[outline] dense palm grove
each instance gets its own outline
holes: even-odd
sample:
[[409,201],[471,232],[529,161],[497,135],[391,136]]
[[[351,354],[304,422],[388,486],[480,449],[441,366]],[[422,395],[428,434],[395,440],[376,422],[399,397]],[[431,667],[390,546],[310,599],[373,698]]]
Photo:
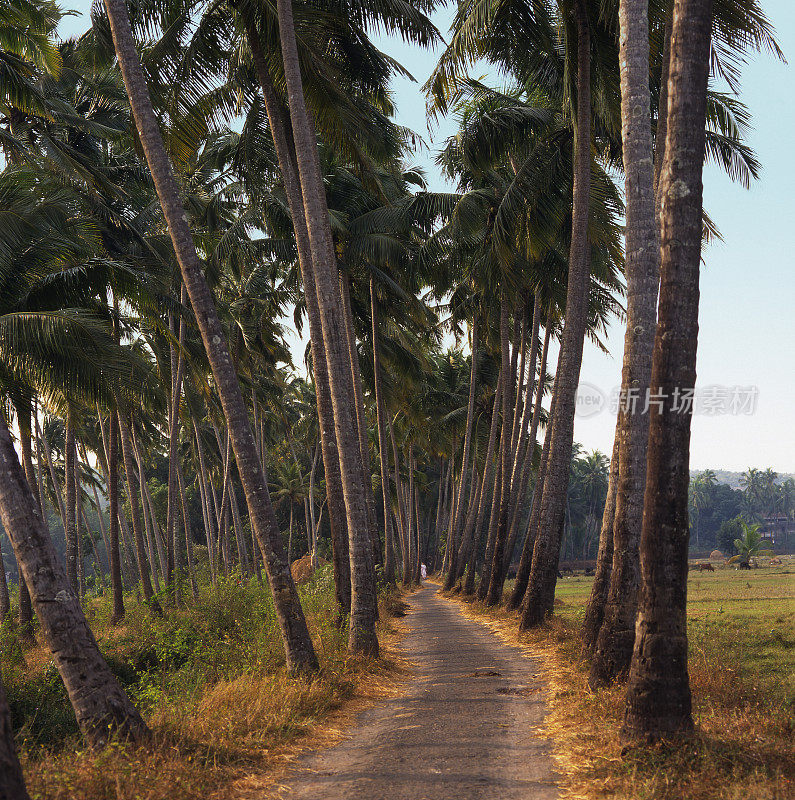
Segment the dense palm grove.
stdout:
[[[752,50],[779,52],[762,9],[748,0],[461,2],[441,58],[426,86],[430,116],[453,115],[459,130],[436,155],[456,192],[434,193],[411,161],[418,137],[395,123],[390,80],[406,70],[377,49],[368,33],[382,29],[422,48],[442,42],[429,17],[435,3],[221,0],[94,4],[89,32],[64,42],[55,33],[64,10],[48,0],[4,0],[0,5],[0,371],[0,513],[5,530],[0,605],[23,645],[36,637],[50,649],[86,741],[100,747],[116,736],[141,741],[149,729],[100,653],[84,613],[98,595],[112,598],[114,623],[123,622],[126,603],[143,601],[154,616],[194,603],[207,583],[261,581],[270,587],[289,671],[311,674],[319,664],[289,565],[302,556],[332,564],[338,618],[352,654],[377,655],[377,586],[418,581],[422,564],[442,574],[445,588],[518,609],[522,627],[540,626],[551,612],[560,559],[599,558],[583,636],[596,684],[628,679],[626,735],[675,733],[691,727],[682,598],[687,555],[689,414],[670,409],[652,416],[622,405],[612,457],[580,452],[573,440],[575,398],[585,337],[599,341],[612,317],[627,318],[622,389],[693,387],[701,241],[719,235],[700,208],[703,153],[747,186],[760,169],[743,136],[751,120],[737,93],[744,58]],[[25,797],[0,689],[0,796]],[[287,335],[290,328],[309,337],[304,358],[293,364]],[[484,59],[501,78],[490,86],[470,74]],[[517,575],[503,598],[511,562]]]

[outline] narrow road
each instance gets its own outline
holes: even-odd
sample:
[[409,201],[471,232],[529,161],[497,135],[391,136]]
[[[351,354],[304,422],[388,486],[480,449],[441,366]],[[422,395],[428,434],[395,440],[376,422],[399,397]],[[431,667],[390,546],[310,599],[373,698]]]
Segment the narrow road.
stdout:
[[298,773],[282,797],[304,800],[517,800],[551,800],[558,797],[548,743],[533,733],[545,715],[543,688],[534,677],[534,663],[517,649],[502,642],[485,626],[461,616],[458,604],[440,597],[434,585],[427,585],[409,598],[408,632],[401,647],[415,669],[403,695],[365,711],[348,739],[331,749],[302,758],[298,763]]

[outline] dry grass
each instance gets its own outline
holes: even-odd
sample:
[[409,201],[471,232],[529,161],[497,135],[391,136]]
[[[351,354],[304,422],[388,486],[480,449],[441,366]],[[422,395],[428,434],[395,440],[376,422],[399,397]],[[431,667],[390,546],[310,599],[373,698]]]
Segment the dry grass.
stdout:
[[[793,583],[784,571],[748,576],[721,569],[715,574],[691,576],[689,614],[691,643],[690,672],[696,733],[688,740],[627,748],[619,738],[624,691],[622,686],[591,693],[587,684],[587,666],[579,655],[579,628],[592,581],[583,578],[561,581],[556,616],[543,628],[519,634],[515,615],[456,599],[466,614],[490,626],[505,641],[516,644],[537,661],[548,686],[550,711],[541,734],[552,739],[564,797],[585,800],[616,798],[631,800],[785,800],[795,796],[795,754],[793,747],[792,649],[795,644],[792,613]],[[789,615],[782,613],[782,605],[789,606]],[[732,606],[728,621],[725,617],[728,605]]]
[[[321,592],[303,599],[321,665],[320,673],[312,678],[288,676],[283,667],[260,662],[242,663],[229,676],[214,678],[212,669],[203,671],[204,680],[191,688],[185,683],[170,691],[145,714],[154,735],[149,743],[136,748],[118,742],[101,752],[84,749],[74,736],[63,745],[28,746],[22,733],[22,760],[31,798],[53,800],[203,800],[262,797],[265,791],[279,786],[293,760],[305,750],[333,744],[363,707],[398,690],[406,669],[396,655],[395,645],[401,634],[400,625],[383,612],[379,628],[383,656],[376,661],[345,656],[343,635],[330,629],[329,619],[333,618],[331,596]],[[47,657],[37,649],[26,654],[18,678],[33,678],[48,665]],[[117,629],[100,632],[102,647],[124,657],[128,632]],[[388,603],[397,604],[398,598],[388,598]],[[131,639],[140,632],[129,631]]]

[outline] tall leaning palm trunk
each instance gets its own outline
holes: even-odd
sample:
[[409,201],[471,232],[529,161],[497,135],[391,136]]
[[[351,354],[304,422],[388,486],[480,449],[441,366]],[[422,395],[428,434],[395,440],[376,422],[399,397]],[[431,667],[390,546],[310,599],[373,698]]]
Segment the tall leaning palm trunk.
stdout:
[[625,736],[656,736],[689,731],[693,728],[687,659],[686,596],[689,529],[688,510],[689,454],[692,405],[682,406],[682,396],[695,386],[702,225],[702,176],[705,148],[706,97],[709,69],[713,1],[709,0],[675,0],[669,74],[669,108],[665,158],[660,178],[661,216],[661,280],[658,322],[654,345],[651,384],[662,400],[661,413],[651,415],[640,558],[642,581],[623,727]]
[[0,517],[17,558],[23,578],[31,590],[33,604],[41,626],[40,630],[65,686],[82,732],[91,745],[102,746],[114,732],[133,740],[140,740],[148,736],[148,730],[140,715],[127,697],[102,656],[74,592],[64,572],[16,454],[5,420],[0,416]]
[[574,158],[572,225],[565,319],[556,377],[554,409],[551,421],[550,446],[541,500],[538,533],[535,539],[530,577],[522,606],[521,627],[526,628],[541,624],[552,609],[564,516],[574,429],[575,400],[579,378],[587,319],[590,276],[590,247],[588,235],[590,192],[591,141],[590,33],[587,4],[584,0],[575,0],[574,13],[577,35],[577,89]]
[[327,360],[310,243],[292,135],[286,111],[274,87],[255,24],[250,18],[247,22],[247,38],[260,84],[278,163],[283,180],[295,234],[308,318],[322,456],[324,467],[332,544],[332,556],[336,597],[340,615],[349,614],[351,603],[351,583],[346,512],[335,427]]
[[648,0],[621,0],[619,6],[622,133],[626,204],[625,265],[627,284],[627,319],[622,376],[621,405],[617,435],[619,446],[613,531],[613,563],[601,628],[597,637],[589,680],[592,686],[604,685],[626,676],[631,659],[639,583],[638,551],[642,522],[649,415],[644,403],[651,375],[659,271],[658,262],[659,254],[655,208],[653,154],[650,113]]
[[247,411],[224,332],[194,245],[186,215],[154,112],[140,61],[136,51],[125,0],[105,0],[115,47],[140,140],[168,226],[170,236],[197,322],[221,401],[249,511],[249,517],[263,555],[277,618],[283,639],[288,668],[294,671],[314,670],[318,665],[297,591],[290,572],[267,486],[267,480],[259,458]]
[[336,261],[314,127],[309,117],[305,104],[291,0],[279,0],[277,8],[287,91],[298,168],[311,249],[328,368],[348,527],[352,590],[349,636],[349,650],[354,653],[378,654],[378,643],[375,628],[377,608],[372,546],[365,493],[370,489],[366,486],[359,444],[356,405],[349,354],[346,346],[346,326],[337,277]]

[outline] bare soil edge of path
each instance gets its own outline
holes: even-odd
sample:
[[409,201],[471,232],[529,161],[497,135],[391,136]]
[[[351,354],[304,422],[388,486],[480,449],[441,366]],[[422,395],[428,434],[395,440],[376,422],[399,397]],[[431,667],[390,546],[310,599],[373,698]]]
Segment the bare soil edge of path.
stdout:
[[270,749],[263,754],[263,766],[238,779],[223,789],[222,800],[263,800],[281,796],[285,782],[294,772],[294,766],[302,756],[334,747],[346,737],[364,712],[378,703],[400,695],[411,674],[411,665],[398,647],[408,631],[403,619],[389,616],[384,619],[384,612],[381,608],[382,619],[379,623],[380,656],[357,688],[354,694],[328,715],[318,719],[301,735],[282,745]]

